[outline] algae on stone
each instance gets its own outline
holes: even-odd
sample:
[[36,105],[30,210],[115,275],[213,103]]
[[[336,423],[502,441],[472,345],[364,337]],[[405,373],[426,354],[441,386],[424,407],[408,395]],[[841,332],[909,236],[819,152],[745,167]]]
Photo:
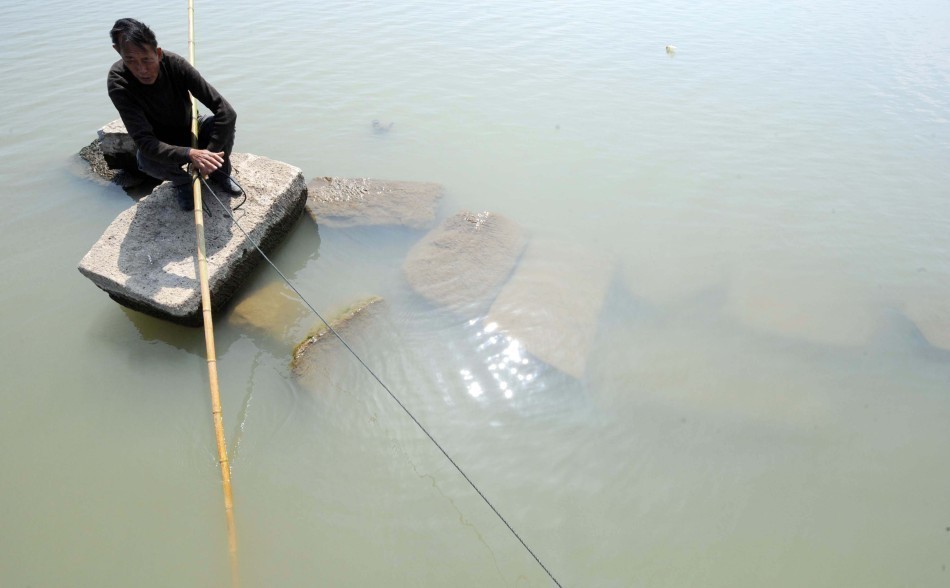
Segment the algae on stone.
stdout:
[[310,334],[295,347],[291,356],[291,367],[295,374],[299,375],[306,371],[309,356],[311,362],[316,360],[312,358],[325,343],[333,338],[332,334],[334,331],[342,336],[353,329],[356,323],[364,323],[370,316],[372,311],[378,309],[383,301],[381,297],[374,295],[356,302],[341,310],[328,319],[329,324],[321,322]]

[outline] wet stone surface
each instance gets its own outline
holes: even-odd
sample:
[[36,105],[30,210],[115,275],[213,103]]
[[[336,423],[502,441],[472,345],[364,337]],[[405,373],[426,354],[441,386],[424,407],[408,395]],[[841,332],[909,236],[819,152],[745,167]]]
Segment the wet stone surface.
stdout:
[[239,327],[244,331],[250,331],[282,344],[295,345],[306,333],[310,311],[292,288],[282,281],[275,280],[262,287],[240,294],[227,318],[229,323]]
[[324,369],[330,369],[335,363],[333,353],[343,353],[344,349],[334,336],[333,330],[347,341],[352,339],[356,331],[364,331],[369,328],[373,321],[386,307],[384,300],[378,296],[372,296],[358,301],[328,318],[329,326],[321,322],[307,337],[296,346],[292,353],[291,366],[294,373],[299,376],[312,373],[322,365]]
[[458,311],[476,314],[490,304],[512,272],[527,243],[526,234],[520,226],[500,215],[489,212],[461,212],[449,218],[425,236],[410,250],[403,267],[404,274],[413,289],[432,303]]
[[485,323],[514,340],[533,356],[569,375],[579,379],[583,377],[597,330],[608,286],[613,273],[613,263],[601,253],[580,248],[573,244],[532,241],[511,278],[506,284],[491,307]]
[[320,225],[340,228],[360,226],[404,226],[415,229],[430,228],[435,222],[437,205],[443,194],[443,187],[437,183],[381,180],[362,178],[345,178],[323,177],[311,181],[308,185],[307,211]]

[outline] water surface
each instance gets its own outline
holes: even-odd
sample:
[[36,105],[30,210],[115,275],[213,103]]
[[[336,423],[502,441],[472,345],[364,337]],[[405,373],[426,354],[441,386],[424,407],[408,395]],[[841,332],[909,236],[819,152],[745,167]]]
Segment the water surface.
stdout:
[[[950,10],[944,2],[666,2],[485,2],[465,7],[439,0],[385,4],[197,2],[198,66],[239,111],[237,148],[292,163],[307,175],[436,181],[446,187],[440,218],[464,210],[497,212],[520,224],[534,238],[592,252],[614,264],[583,377],[571,378],[535,360],[479,319],[445,312],[419,299],[405,283],[400,264],[420,233],[400,230],[331,230],[303,221],[273,258],[322,314],[369,294],[384,296],[391,309],[375,330],[353,337],[352,347],[441,444],[564,586],[943,586],[948,583],[950,352],[933,339],[950,312],[950,171]],[[134,16],[152,25],[165,49],[187,55],[187,11],[151,1],[125,8],[57,2],[0,6],[0,185],[3,191],[2,392],[0,399],[0,577],[4,586],[227,586],[224,525],[200,331],[170,325],[120,308],[75,271],[80,258],[131,200],[121,189],[91,180],[75,155],[115,113],[105,93],[105,73],[115,58],[107,33],[116,17]],[[247,586],[548,586],[552,580],[364,367],[336,344],[323,368],[300,380],[289,371],[290,343],[318,321],[299,312],[267,332],[222,316],[217,329],[219,372],[232,460],[243,581]],[[276,274],[262,267],[247,292],[274,285]],[[394,123],[389,133],[373,133],[372,120]]]

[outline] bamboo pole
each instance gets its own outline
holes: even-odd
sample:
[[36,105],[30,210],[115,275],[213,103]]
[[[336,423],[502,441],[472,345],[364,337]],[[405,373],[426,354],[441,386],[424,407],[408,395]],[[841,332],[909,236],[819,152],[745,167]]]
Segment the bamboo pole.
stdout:
[[[229,464],[218,385],[217,368],[210,293],[208,278],[201,191],[201,184],[198,170],[192,166],[192,179],[197,247],[197,256],[201,295],[202,310],[213,421],[222,481],[227,528],[232,587],[238,588],[239,582],[236,529],[234,516]],[[194,33],[194,1],[189,0],[188,5],[189,45],[189,61],[193,66],[195,62]],[[197,148],[198,126],[198,111],[197,102],[192,95],[191,100],[192,111],[191,138],[191,148]]]

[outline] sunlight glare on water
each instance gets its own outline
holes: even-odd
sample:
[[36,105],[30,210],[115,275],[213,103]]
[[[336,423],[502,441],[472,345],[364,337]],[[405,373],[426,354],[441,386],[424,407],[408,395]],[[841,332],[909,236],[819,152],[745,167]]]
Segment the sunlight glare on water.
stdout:
[[[298,165],[308,180],[323,176],[431,181],[444,185],[439,220],[463,211],[490,211],[523,227],[529,244],[510,281],[523,287],[458,312],[425,300],[409,285],[402,264],[425,232],[398,228],[332,229],[304,218],[272,258],[325,317],[373,294],[385,301],[346,341],[380,380],[335,339],[297,376],[290,368],[291,349],[319,322],[265,266],[257,270],[216,327],[218,366],[232,466],[242,577],[245,586],[550,586],[551,578],[389,393],[404,403],[563,586],[945,586],[950,580],[950,427],[950,167],[950,7],[943,1],[889,2],[529,2],[252,3],[197,0],[197,65],[239,112],[236,149]],[[5,586],[227,586],[227,552],[201,333],[122,309],[76,271],[77,262],[132,199],[116,186],[91,178],[76,154],[116,114],[105,92],[105,73],[115,58],[107,33],[115,19],[131,15],[151,25],[164,49],[187,56],[187,10],[149,1],[123,7],[55,2],[0,6],[0,182],[3,192],[3,384],[0,400],[0,582]],[[244,315],[235,307],[266,295],[269,302]]]

